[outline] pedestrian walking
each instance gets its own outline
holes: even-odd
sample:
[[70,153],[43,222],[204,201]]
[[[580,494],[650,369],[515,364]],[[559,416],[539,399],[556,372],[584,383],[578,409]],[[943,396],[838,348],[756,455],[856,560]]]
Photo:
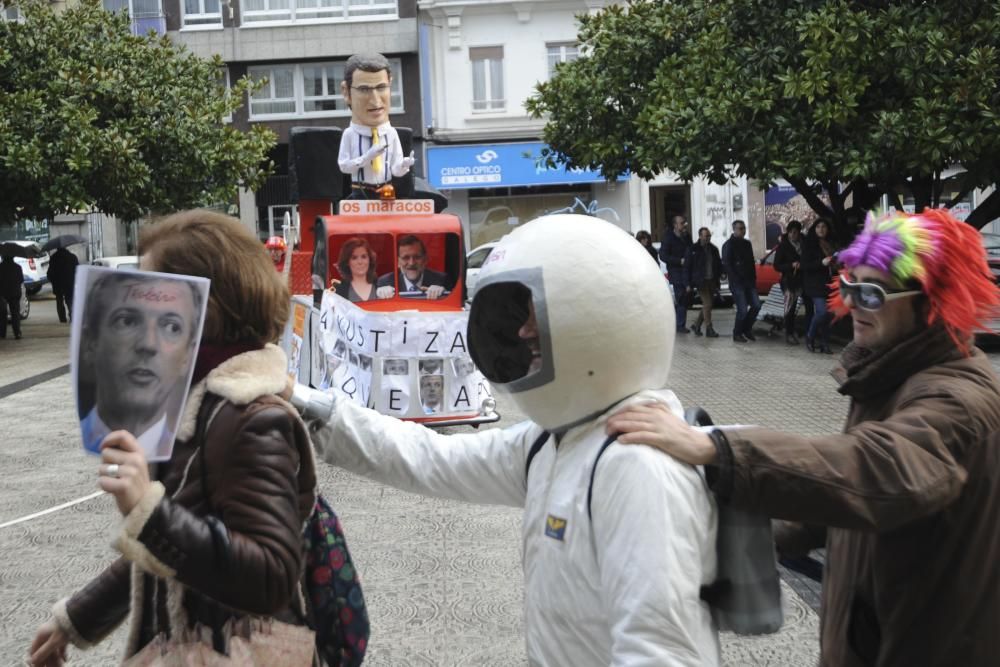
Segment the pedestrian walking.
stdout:
[[825,219],[819,219],[813,224],[802,245],[801,264],[803,275],[803,295],[813,303],[813,314],[806,333],[806,347],[811,352],[817,352],[817,336],[819,340],[818,350],[823,353],[833,354],[829,345],[830,333],[830,325],[827,304],[830,290],[829,284],[835,274],[837,264],[835,255],[836,248],[830,235],[830,225]]
[[803,275],[801,263],[802,242],[801,235],[801,223],[797,220],[792,220],[788,224],[784,235],[775,254],[774,267],[781,275],[780,284],[783,292],[784,302],[784,325],[786,342],[790,345],[799,345],[799,340],[796,334],[795,324],[798,301],[802,293]]
[[723,245],[721,257],[722,263],[729,280],[729,284],[736,306],[736,317],[732,334],[734,342],[744,343],[757,340],[752,330],[761,306],[756,286],[756,262],[751,242],[745,238],[746,226],[743,220],[735,220],[732,224],[732,235]]
[[[271,632],[310,639],[311,632],[302,630],[303,528],[315,502],[316,480],[309,434],[294,408],[279,397],[287,383],[287,358],[275,344],[288,316],[289,293],[258,240],[237,220],[210,211],[188,211],[171,216],[146,229],[140,239],[141,269],[210,278],[211,291],[191,389],[171,460],[155,466],[153,476],[135,436],[124,430],[114,431],[104,439],[97,483],[114,498],[123,519],[112,544],[121,555],[89,584],[54,606],[51,618],[40,626],[29,652],[32,666],[61,666],[69,642],[82,649],[100,641],[130,617],[125,658],[171,636],[178,644],[188,628],[196,638],[204,629],[218,651],[236,634],[237,622],[266,620]],[[312,648],[301,641],[297,645],[310,655],[302,662],[267,662],[274,665],[312,665]],[[162,645],[149,649],[159,655]]]
[[72,316],[72,305],[75,280],[75,272],[79,262],[75,254],[62,246],[51,256],[47,275],[56,299],[57,314],[60,322],[66,323]]
[[0,263],[0,297],[6,305],[7,314],[0,318],[0,338],[6,338],[7,326],[7,318],[10,317],[11,325],[15,339],[21,339],[22,335],[20,323],[20,304],[24,280],[23,271],[20,266],[16,263],[11,255],[5,255]]
[[719,289],[722,266],[719,250],[711,241],[711,231],[706,227],[701,227],[698,233],[699,238],[697,243],[692,246],[688,266],[688,284],[698,291],[701,301],[702,308],[692,330],[697,337],[702,335],[701,326],[705,325],[705,335],[710,338],[715,338],[719,335],[714,329],[712,323],[712,311],[714,296]]
[[[329,463],[411,492],[481,503],[523,507],[524,622],[529,664],[599,667],[610,665],[718,665],[720,660],[717,635],[707,604],[700,599],[701,585],[715,581],[717,513],[697,469],[648,449],[615,445],[604,435],[603,418],[611,406],[640,401],[659,401],[675,414],[684,414],[674,393],[665,388],[675,339],[673,305],[659,273],[633,239],[614,226],[588,216],[558,214],[522,225],[501,240],[481,273],[469,315],[468,340],[471,356],[496,391],[505,392],[529,420],[508,428],[447,435],[412,422],[404,422],[334,397],[309,428],[319,452]],[[594,266],[630,267],[603,286],[600,303],[578,287],[591,281]]]
[[852,314],[854,339],[843,352],[833,375],[852,403],[842,435],[807,436],[754,427],[718,428],[703,433],[656,406],[632,408],[610,418],[607,431],[625,433],[618,441],[649,443],[688,463],[705,465],[707,482],[721,502],[786,520],[775,533],[779,554],[793,557],[825,543],[827,553],[821,613],[821,664],[828,667],[994,665],[1000,652],[1000,543],[997,539],[1000,509],[1000,381],[988,358],[972,345],[972,334],[1000,305],[1000,294],[986,262],[977,231],[941,208],[914,215],[901,212],[868,221],[861,235],[839,256],[844,265],[832,304],[836,314]]
[[688,259],[691,243],[689,236],[688,224],[684,216],[676,215],[672,218],[672,225],[664,233],[659,251],[660,259],[667,265],[669,282],[673,291],[675,314],[676,333],[686,334],[691,332],[686,326],[687,304],[691,289],[687,279],[686,263]]

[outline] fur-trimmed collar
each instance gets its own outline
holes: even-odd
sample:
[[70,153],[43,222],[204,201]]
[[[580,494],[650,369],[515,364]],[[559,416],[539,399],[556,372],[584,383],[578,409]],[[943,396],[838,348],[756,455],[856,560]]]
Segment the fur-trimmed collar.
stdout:
[[191,388],[177,435],[178,440],[186,440],[192,436],[201,404],[207,390],[237,405],[245,405],[262,396],[282,392],[288,384],[288,363],[284,350],[273,344],[268,344],[263,349],[246,352],[231,358],[209,372],[206,378]]

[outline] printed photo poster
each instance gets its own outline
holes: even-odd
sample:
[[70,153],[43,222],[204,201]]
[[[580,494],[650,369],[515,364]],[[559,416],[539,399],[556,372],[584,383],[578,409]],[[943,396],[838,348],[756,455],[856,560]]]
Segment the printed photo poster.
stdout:
[[322,337],[316,334],[320,327],[320,311],[312,306],[310,309],[310,324],[309,328],[310,332],[309,340],[310,344],[310,366],[309,385],[318,388],[324,388],[321,385],[327,375],[326,368],[327,360],[321,346]]
[[376,404],[383,406],[383,413],[401,417],[409,414],[410,408],[411,381],[410,364],[410,359],[387,357],[382,360],[382,371],[380,387],[380,395]]
[[[293,297],[290,316],[282,342],[282,346],[288,358],[288,376],[291,381],[298,382],[303,362],[308,365],[309,356],[307,342],[311,308],[308,302],[303,300],[299,297]],[[308,381],[308,377],[302,378]]]
[[209,279],[172,274],[81,266],[77,268],[74,295],[75,314],[71,331],[71,373],[84,450],[97,455],[104,437],[113,430],[127,430],[136,437],[149,461],[169,460],[193,373],[204,322],[209,289]]

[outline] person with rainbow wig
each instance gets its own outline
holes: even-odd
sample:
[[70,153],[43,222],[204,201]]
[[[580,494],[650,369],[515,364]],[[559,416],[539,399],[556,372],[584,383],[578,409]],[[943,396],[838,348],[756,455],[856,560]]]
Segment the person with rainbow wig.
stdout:
[[832,284],[831,310],[837,317],[852,316],[854,336],[833,371],[841,392],[852,400],[843,433],[811,437],[755,427],[723,427],[699,431],[656,405],[631,406],[608,419],[607,429],[622,443],[646,443],[690,464],[705,465],[707,481],[720,502],[774,516],[778,553],[796,557],[825,544],[827,551],[821,612],[821,663],[822,667],[996,665],[1000,659],[1000,380],[986,356],[973,345],[973,332],[1000,307],[1000,293],[988,268],[978,231],[941,210],[869,216],[863,231],[837,258],[844,267]]

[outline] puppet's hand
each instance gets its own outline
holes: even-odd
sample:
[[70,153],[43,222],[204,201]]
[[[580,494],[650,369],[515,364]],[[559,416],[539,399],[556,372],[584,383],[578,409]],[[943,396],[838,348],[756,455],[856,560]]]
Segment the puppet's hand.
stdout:
[[393,286],[383,286],[376,289],[376,297],[380,299],[391,298],[395,295],[395,291]]
[[415,152],[411,150],[411,153],[408,157],[404,157],[401,162],[402,167],[408,170],[414,165],[415,161]]
[[381,155],[384,154],[388,147],[388,143],[383,143],[381,144],[373,145],[363,154],[363,164],[370,164],[372,160]]

